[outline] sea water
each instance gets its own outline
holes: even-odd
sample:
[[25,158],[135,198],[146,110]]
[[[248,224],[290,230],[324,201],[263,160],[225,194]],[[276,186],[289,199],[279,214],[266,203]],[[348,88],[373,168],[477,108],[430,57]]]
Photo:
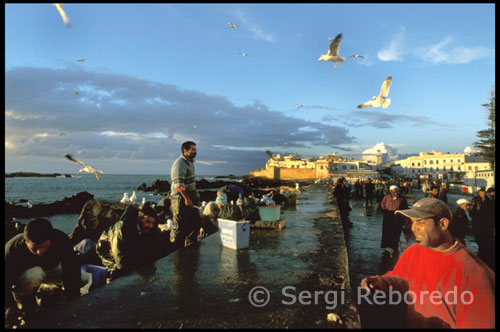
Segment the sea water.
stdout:
[[[132,191],[136,192],[137,199],[136,204],[140,204],[144,196],[147,202],[157,203],[163,198],[162,194],[137,190],[144,182],[149,188],[154,180],[165,180],[171,183],[170,175],[103,174],[98,181],[93,174],[82,174],[69,177],[21,177],[5,178],[5,201],[17,203],[21,199],[25,199],[33,205],[40,204],[48,204],[62,200],[66,197],[70,198],[80,192],[87,192],[93,195],[95,200],[114,201],[119,202],[126,191],[130,198]],[[78,215],[59,215],[44,217],[51,221],[54,227],[68,233],[72,232],[77,220]],[[196,181],[204,179],[210,182],[217,180],[214,176],[196,176]],[[31,219],[19,219],[19,221],[24,222],[31,220]],[[224,180],[229,180],[226,178],[221,178],[217,177],[217,179]]]

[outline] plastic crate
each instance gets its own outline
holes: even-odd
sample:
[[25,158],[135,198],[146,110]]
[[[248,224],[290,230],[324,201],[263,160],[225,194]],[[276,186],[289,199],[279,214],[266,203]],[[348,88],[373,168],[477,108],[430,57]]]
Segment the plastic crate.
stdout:
[[245,220],[243,221],[238,221],[223,219],[218,218],[219,233],[219,241],[222,246],[237,250],[238,249],[248,248],[249,246],[250,226],[250,222]]
[[280,208],[282,208],[279,205],[275,206],[260,206],[258,207],[259,211],[260,220],[265,221],[276,221],[280,219]]

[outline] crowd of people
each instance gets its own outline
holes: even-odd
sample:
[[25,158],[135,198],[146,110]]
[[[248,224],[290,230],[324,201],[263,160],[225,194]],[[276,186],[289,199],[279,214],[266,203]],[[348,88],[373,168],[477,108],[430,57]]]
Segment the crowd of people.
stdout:
[[[373,189],[377,198],[378,207],[382,213],[382,230],[381,247],[385,250],[383,255],[393,254],[398,259],[393,269],[380,276],[376,275],[364,278],[361,282],[361,287],[366,293],[366,300],[359,304],[361,317],[372,317],[362,320],[362,326],[374,328],[495,328],[495,280],[494,263],[492,257],[494,253],[493,240],[495,216],[494,196],[495,188],[480,188],[471,201],[461,198],[456,201],[457,207],[453,213],[448,204],[448,184],[425,180],[421,187],[425,197],[419,200],[410,208],[403,193],[412,193],[411,181],[402,180],[398,181],[376,180],[374,186],[371,179],[354,181],[352,194],[346,178],[340,177],[335,182],[333,193],[344,226],[352,227],[353,223],[349,219],[349,198],[365,198],[366,206],[370,206]],[[472,231],[478,247],[477,257],[466,246],[465,237],[469,228],[468,212],[472,220]],[[411,235],[416,243],[410,246],[399,256],[399,241],[403,230],[406,237]],[[459,301],[449,302],[445,295],[458,290]],[[402,296],[412,294],[404,301],[394,302],[394,294]],[[382,297],[392,299],[381,304],[373,299]],[[465,294],[470,297],[466,299],[459,297]],[[436,297],[442,301],[435,301]]]
[[[194,159],[197,155],[196,144],[190,140],[181,145],[181,154],[173,163],[171,169],[171,190],[156,205],[146,201],[139,206],[131,204],[126,207],[121,217],[100,233],[83,239],[74,245],[68,234],[53,228],[49,219],[37,218],[29,222],[21,233],[8,240],[5,245],[5,326],[13,328],[21,326],[40,310],[40,288],[43,283],[53,283],[61,285],[65,295],[65,301],[86,293],[91,289],[129,273],[146,264],[177,250],[191,245],[204,237],[217,231],[219,218],[237,221],[243,219],[253,222],[259,220],[258,207],[266,205],[284,205],[287,192],[271,190],[266,194],[247,192],[239,186],[232,184],[220,188],[214,201],[201,202],[195,181]],[[82,225],[78,222],[77,227],[84,233],[86,228],[100,231],[99,225]],[[90,222],[96,222],[97,218],[89,218]],[[89,282],[89,278],[95,278],[94,282]]]

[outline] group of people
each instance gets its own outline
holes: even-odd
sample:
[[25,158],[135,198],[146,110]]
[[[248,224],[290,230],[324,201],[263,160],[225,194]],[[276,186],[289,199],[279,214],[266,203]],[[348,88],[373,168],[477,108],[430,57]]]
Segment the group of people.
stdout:
[[[357,296],[363,300],[359,305],[363,327],[378,328],[495,328],[495,275],[491,259],[493,253],[492,240],[494,225],[494,187],[487,191],[482,187],[471,202],[463,198],[459,199],[454,213],[449,209],[447,196],[448,188],[444,182],[441,186],[435,185],[428,187],[427,197],[419,200],[410,209],[405,197],[401,194],[397,185],[390,185],[388,194],[383,197],[379,205],[383,214],[381,248],[385,248],[384,255],[394,253],[394,257],[399,258],[394,268],[383,275],[376,275],[364,278],[361,282],[361,289],[365,296]],[[345,191],[347,187],[345,178],[339,178],[334,188],[334,192],[343,225],[350,209]],[[471,215],[474,235],[479,248],[477,257],[465,246],[465,237],[468,221],[466,211]],[[399,242],[402,231],[416,243],[410,246],[399,256]],[[394,302],[394,295],[400,294],[402,301]],[[377,303],[376,298],[391,299]],[[456,300],[451,303],[449,295],[454,295]]]

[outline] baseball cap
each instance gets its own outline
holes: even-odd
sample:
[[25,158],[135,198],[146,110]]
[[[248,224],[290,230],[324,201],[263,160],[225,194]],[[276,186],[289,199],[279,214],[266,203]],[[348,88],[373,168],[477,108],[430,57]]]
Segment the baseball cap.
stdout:
[[395,213],[400,213],[407,217],[412,218],[424,218],[437,217],[441,218],[444,217],[451,221],[451,217],[452,213],[447,204],[440,200],[435,198],[423,198],[416,202],[410,209],[402,210],[396,210]]
[[460,205],[465,203],[470,204],[471,204],[470,201],[469,201],[466,199],[462,199],[464,198],[460,199],[459,199],[456,201],[457,205]]

